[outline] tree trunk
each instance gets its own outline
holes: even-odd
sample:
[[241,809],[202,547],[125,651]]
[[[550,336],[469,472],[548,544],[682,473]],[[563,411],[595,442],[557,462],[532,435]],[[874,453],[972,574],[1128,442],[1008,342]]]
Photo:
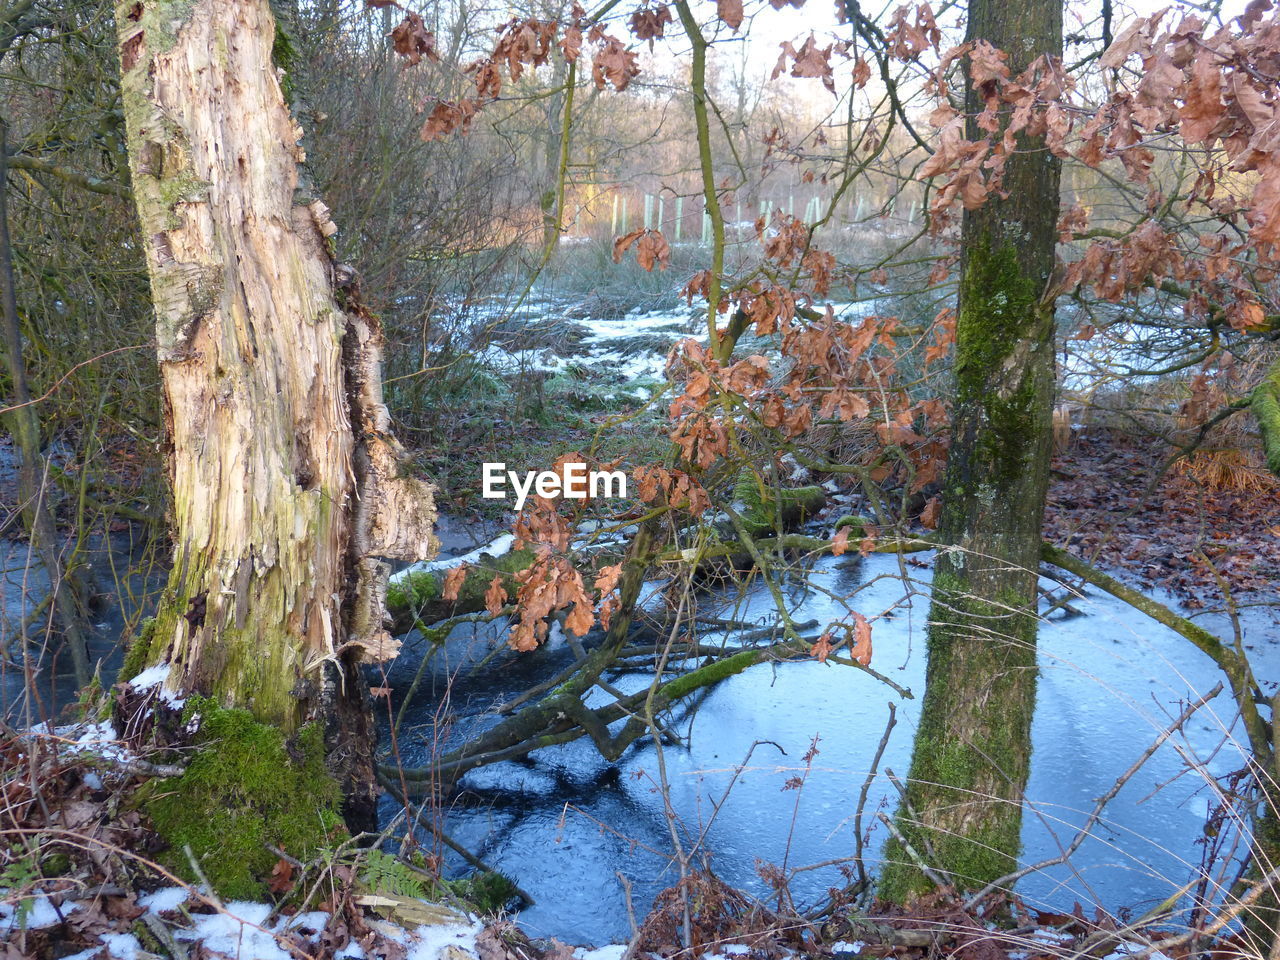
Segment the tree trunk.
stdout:
[[[929,623],[926,689],[899,826],[916,855],[959,887],[981,886],[1013,870],[1020,841],[1023,793],[1029,769],[1036,676],[1036,586],[1050,454],[1054,375],[1053,303],[1044,296],[1053,266],[1059,199],[1059,164],[1039,142],[1021,139],[1005,170],[1004,197],[994,193],[981,208],[964,213],[955,369],[956,391],[940,528],[943,543],[936,563]],[[969,7],[968,40],[984,39],[1008,54],[1011,73],[1015,76],[1042,54],[1061,55],[1062,0],[1029,0],[1023,3],[972,0]],[[899,903],[927,890],[932,884],[900,842],[890,841],[880,894]],[[967,91],[968,139],[985,137],[973,119],[984,104],[971,88]]]
[[1262,380],[1253,391],[1251,397],[1251,406],[1259,426],[1263,442],[1263,452],[1269,469],[1280,477],[1280,358],[1272,363]]
[[152,285],[174,507],[174,562],[144,662],[170,664],[169,687],[215,697],[289,733],[311,720],[325,724],[330,765],[345,790],[349,822],[368,824],[374,808],[372,720],[358,662],[393,657],[396,645],[384,627],[385,557],[419,559],[434,552],[432,488],[400,473],[380,383],[381,333],[376,319],[362,309],[353,273],[332,261],[327,240],[334,230],[323,204],[298,190],[301,131],[289,113],[271,57],[277,30],[267,0],[124,0],[117,9],[130,162]]

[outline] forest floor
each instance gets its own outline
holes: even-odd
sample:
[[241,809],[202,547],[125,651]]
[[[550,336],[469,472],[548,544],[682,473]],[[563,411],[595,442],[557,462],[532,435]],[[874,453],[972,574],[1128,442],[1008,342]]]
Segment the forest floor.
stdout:
[[[821,920],[769,909],[707,874],[692,874],[683,886],[664,891],[629,943],[593,948],[529,938],[510,917],[477,918],[458,902],[433,903],[381,886],[361,865],[359,851],[331,852],[306,864],[282,858],[262,900],[222,901],[205,885],[184,885],[152,863],[155,836],[129,802],[147,763],[131,755],[106,724],[89,723],[7,737],[2,754],[7,813],[30,840],[27,851],[16,850],[0,879],[0,960],[449,960],[779,960],[806,957],[840,960],[889,957],[920,960],[944,955],[962,960],[1058,960],[1087,955],[1095,960],[1125,960],[1140,950],[1152,960],[1169,960],[1183,952],[1159,949],[1174,933],[1155,924],[1126,925],[1106,915],[1042,913],[992,897],[977,909],[966,909],[955,893],[939,892],[905,910],[838,906]],[[692,933],[694,948],[680,946],[684,929]]]
[[1280,481],[1262,472],[1238,468],[1227,475],[1235,486],[1211,486],[1176,468],[1159,477],[1160,469],[1170,454],[1167,447],[1130,435],[1094,427],[1081,433],[1056,460],[1046,508],[1045,538],[1141,587],[1165,591],[1182,605],[1194,610],[1220,608],[1225,604],[1224,587],[1235,602],[1274,598],[1276,582],[1280,582]]

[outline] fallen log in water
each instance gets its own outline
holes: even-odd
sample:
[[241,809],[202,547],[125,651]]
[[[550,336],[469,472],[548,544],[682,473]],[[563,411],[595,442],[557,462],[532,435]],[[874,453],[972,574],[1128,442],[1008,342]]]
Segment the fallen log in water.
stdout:
[[[418,624],[429,625],[457,615],[485,609],[485,594],[495,577],[499,578],[509,596],[514,596],[520,586],[516,576],[534,562],[535,552],[527,548],[516,549],[514,538],[508,534],[466,556],[413,566],[393,576],[387,590],[386,605],[393,619],[393,633],[404,634]],[[753,480],[739,480],[734,490],[744,524],[753,538],[781,530],[793,529],[816,514],[825,504],[825,492],[817,486],[761,490]],[[444,581],[450,570],[464,564],[469,567],[454,601],[443,599]],[[723,551],[707,554],[705,560],[727,557],[733,563],[745,563],[749,555],[744,547],[727,542]],[[732,528],[725,524],[719,539],[731,541],[734,535]],[[597,548],[589,554],[597,558],[600,552]]]

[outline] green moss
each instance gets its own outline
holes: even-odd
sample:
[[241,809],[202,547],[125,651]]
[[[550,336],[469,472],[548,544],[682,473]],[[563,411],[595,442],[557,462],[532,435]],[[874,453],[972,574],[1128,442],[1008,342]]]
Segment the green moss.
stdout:
[[160,942],[153,932],[142,919],[138,919],[132,925],[129,930],[137,939],[142,948],[149,953],[159,956],[166,955],[165,947]]
[[846,515],[837,520],[835,527],[836,532],[845,527],[851,527],[850,536],[864,537],[866,534],[866,528],[873,523],[866,518],[858,516]]
[[413,571],[388,584],[386,595],[386,606],[392,611],[417,609],[426,603],[439,598],[442,588],[441,579],[429,571]]
[[[908,780],[907,799],[918,816],[942,826],[928,831],[900,812],[897,825],[915,851],[964,890],[979,888],[1015,869],[1021,829],[1020,788],[1011,785],[1025,783],[1030,761],[1030,729],[1036,696],[1035,616],[1024,612],[1023,600],[1011,590],[992,601],[982,601],[959,589],[961,579],[942,562],[935,577],[926,692]],[[878,893],[883,900],[903,904],[929,891],[933,885],[895,838],[886,843],[885,862]],[[965,819],[963,830],[958,829],[961,809],[972,805],[977,797],[996,797],[996,801]],[[1003,704],[998,723],[977,715],[983,703]]]
[[40,861],[40,874],[46,878],[60,877],[69,873],[73,865],[71,858],[66,852],[59,851],[48,855]]
[[[196,4],[196,0],[148,0],[141,4],[141,16],[138,22],[144,31],[147,45],[152,53],[164,53],[171,49],[177,41],[180,31],[186,24]],[[130,0],[124,0],[117,9],[117,16],[123,18],[131,4]]]
[[454,896],[465,903],[474,912],[483,916],[501,914],[519,895],[515,882],[507,875],[499,871],[478,871],[465,877],[444,882],[443,886]]
[[734,499],[743,505],[741,515],[749,533],[756,536],[778,528],[780,524],[791,525],[799,523],[822,508],[825,503],[825,492],[818,486],[787,487],[775,488],[765,483],[751,470],[744,469],[739,475],[734,490]]
[[294,69],[299,60],[299,54],[289,30],[284,23],[284,19],[277,11],[272,54],[273,63],[282,73],[281,83],[282,93],[286,104],[292,104],[296,91],[296,86],[293,76]]
[[1016,349],[1025,349],[1036,326],[1049,322],[1042,314],[1039,295],[1040,285],[1022,268],[1015,245],[1006,242],[994,250],[988,237],[966,250],[966,262],[960,295],[955,368],[957,410],[982,409],[985,415],[977,455],[978,462],[988,466],[982,482],[1007,485],[1025,471],[1043,424],[1039,424],[1036,379],[1025,375],[1015,384],[1001,383],[1002,368]]
[[151,662],[152,647],[155,639],[155,618],[146,618],[142,622],[136,635],[129,644],[117,679],[120,683],[130,681],[145,669]]
[[413,869],[403,861],[377,849],[365,851],[359,881],[374,894],[415,898],[430,902],[460,900],[470,912],[485,915],[499,914],[520,894],[514,880],[502,872],[482,870],[454,879],[432,879],[424,874],[430,869],[426,859],[420,852],[410,858]]
[[317,725],[303,726],[289,742],[279,729],[256,722],[247,711],[221,708],[211,699],[191,697],[183,720],[200,724],[194,741],[199,748],[182,776],[157,783],[143,806],[169,847],[160,859],[168,868],[194,881],[183,847],[188,846],[215,889],[227,899],[252,899],[264,896],[263,881],[278,858],[265,847],[270,844],[304,860],[330,841],[335,830],[341,830],[340,789],[325,769],[322,733]]
[[1263,447],[1268,467],[1275,475],[1280,476],[1280,361],[1276,361],[1269,370],[1265,378],[1254,391],[1251,397],[1251,408],[1259,426],[1263,441]]
[[[502,575],[509,594],[513,595],[518,586],[513,576],[532,564],[534,556],[533,550],[523,549],[511,551],[498,557],[487,558],[484,563],[469,570],[459,590],[456,608],[461,611],[483,608],[484,595],[495,575]],[[428,571],[416,571],[402,576],[388,586],[385,605],[394,616],[430,609],[433,604],[442,603],[443,575]]]

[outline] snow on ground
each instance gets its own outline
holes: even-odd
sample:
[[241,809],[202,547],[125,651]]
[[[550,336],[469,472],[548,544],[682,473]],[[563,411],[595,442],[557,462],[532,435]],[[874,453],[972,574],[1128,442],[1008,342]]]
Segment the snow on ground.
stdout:
[[[56,908],[47,896],[37,896],[18,903],[0,903],[0,930],[7,934],[10,930],[17,929],[24,925],[26,929],[38,929],[59,923],[70,913],[79,908],[77,903],[65,903]],[[25,914],[22,908],[25,904]]]
[[515,541],[514,535],[508,533],[499,536],[489,543],[470,552],[460,556],[416,563],[390,577],[390,582],[395,583],[402,580],[411,573],[429,572],[447,570],[466,564],[473,565],[481,563],[485,557],[500,557],[510,552]]
[[176,909],[181,904],[185,902],[188,896],[188,889],[181,887],[166,887],[138,897],[138,905],[157,914]]
[[1154,950],[1150,947],[1135,942],[1121,942],[1114,951],[1105,956],[1102,960],[1128,960],[1133,954],[1141,954],[1149,960],[1171,960],[1168,956],[1158,950]]
[[581,947],[575,949],[574,955],[577,960],[621,960],[627,949],[626,945],[610,945],[594,949],[589,949]]
[[[330,916],[326,911],[313,911],[288,917],[271,918],[271,905],[264,903],[235,901],[226,903],[223,911],[210,914],[188,914],[191,924],[175,926],[172,920],[165,923],[176,941],[237,960],[292,960],[293,956],[280,940],[296,937],[315,948]],[[417,926],[412,931],[374,918],[367,922],[376,931],[404,945],[408,960],[475,960],[478,956],[477,940],[484,928],[482,923],[456,913],[450,922]],[[127,933],[106,933],[98,935],[98,944],[67,957],[63,960],[134,960],[147,955],[136,937]],[[156,914],[175,910],[188,898],[186,889],[165,888],[139,898],[139,904]],[[48,897],[33,898],[26,920],[28,930],[51,926],[61,921]],[[1,933],[8,934],[15,923],[15,905],[0,903]],[[362,947],[353,941],[334,955],[339,960],[362,960],[366,954]],[[64,916],[80,906],[70,901],[59,908]],[[592,960],[618,960],[618,956],[601,956]]]
[[26,735],[32,737],[50,737],[65,745],[82,748],[106,759],[123,762],[135,759],[132,753],[119,741],[110,720],[97,722],[82,722],[57,726],[50,731],[48,724],[39,723],[32,726]]
[[[587,351],[586,355],[560,356],[553,346],[513,351],[496,344],[476,354],[484,363],[502,372],[513,372],[532,367],[554,373],[559,372],[576,363],[589,362],[594,369],[606,368],[623,382],[661,379],[666,361],[666,350],[627,349],[623,342],[631,338],[651,334],[660,334],[676,339],[689,334],[680,332],[688,327],[689,310],[633,312],[620,319],[574,319],[572,323],[590,331],[580,342],[580,348]],[[558,312],[555,307],[549,305],[545,317],[554,318]]]

